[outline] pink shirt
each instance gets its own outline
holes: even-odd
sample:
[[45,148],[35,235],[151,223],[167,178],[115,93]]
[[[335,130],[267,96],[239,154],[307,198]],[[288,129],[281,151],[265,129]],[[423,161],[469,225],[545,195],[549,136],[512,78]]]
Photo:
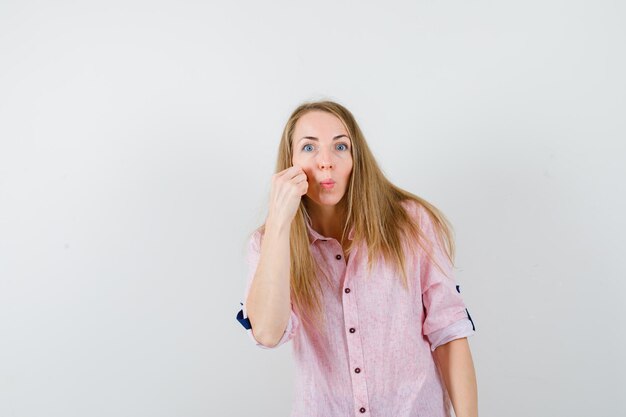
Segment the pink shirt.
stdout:
[[[363,244],[355,246],[346,263],[339,241],[320,235],[308,225],[310,247],[315,260],[324,266],[332,279],[332,286],[322,277],[323,305],[327,319],[327,334],[315,333],[302,324],[293,308],[287,327],[277,347],[291,340],[296,367],[294,399],[291,417],[332,417],[361,416],[384,417],[450,417],[450,400],[431,353],[436,347],[455,339],[474,335],[475,329],[455,282],[452,267],[440,246],[435,247],[438,261],[453,279],[446,278],[428,259],[421,248],[407,258],[407,273],[412,282],[410,292],[406,291],[392,268],[374,264],[371,275],[367,276],[367,247]],[[248,257],[249,271],[242,312],[247,318],[245,302],[260,256],[261,233],[257,230],[249,242]],[[435,243],[434,230],[424,208],[413,202],[405,202],[403,206]],[[249,328],[247,332],[256,345],[264,349],[272,349],[259,343]],[[353,229],[347,238],[352,239]]]

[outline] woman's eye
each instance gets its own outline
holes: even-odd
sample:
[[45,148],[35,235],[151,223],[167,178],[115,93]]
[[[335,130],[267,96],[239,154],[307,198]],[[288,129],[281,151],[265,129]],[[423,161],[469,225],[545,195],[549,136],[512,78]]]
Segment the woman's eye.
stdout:
[[347,150],[348,148],[346,144],[339,144],[338,143],[337,148],[342,147],[343,147],[343,150]]
[[306,145],[303,148],[303,150],[308,151],[307,148],[310,148],[312,151],[313,145],[309,144]]

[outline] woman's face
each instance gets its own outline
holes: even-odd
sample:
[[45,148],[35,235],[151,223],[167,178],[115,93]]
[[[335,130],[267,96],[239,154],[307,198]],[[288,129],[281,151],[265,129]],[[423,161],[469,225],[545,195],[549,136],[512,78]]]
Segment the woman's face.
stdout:
[[300,166],[307,175],[308,185],[307,197],[314,203],[320,205],[336,205],[345,194],[352,170],[353,164],[351,148],[352,144],[347,131],[340,119],[330,113],[324,111],[314,110],[306,113],[300,117],[295,126],[292,141],[293,153],[292,164]]

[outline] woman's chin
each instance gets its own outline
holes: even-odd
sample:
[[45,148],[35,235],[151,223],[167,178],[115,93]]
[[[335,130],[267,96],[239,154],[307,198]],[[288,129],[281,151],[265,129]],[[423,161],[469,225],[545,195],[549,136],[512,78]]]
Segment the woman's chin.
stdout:
[[322,194],[315,197],[316,198],[312,198],[309,196],[307,196],[310,202],[311,202],[319,206],[334,206],[338,204],[341,200],[342,196],[336,195],[331,195],[333,196],[326,194],[327,195]]

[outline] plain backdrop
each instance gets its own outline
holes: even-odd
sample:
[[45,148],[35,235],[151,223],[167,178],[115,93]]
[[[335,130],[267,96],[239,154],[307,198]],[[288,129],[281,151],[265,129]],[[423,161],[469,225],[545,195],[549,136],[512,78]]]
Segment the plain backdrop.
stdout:
[[478,381],[481,417],[615,416],[621,412],[626,369],[625,308],[626,180],[626,5],[620,1],[286,1],[0,1],[0,415],[4,417],[109,417],[289,416],[294,372],[290,343],[272,351],[256,348],[235,318],[245,287],[245,245],[249,233],[263,222],[281,131],[291,111],[303,101],[328,98],[342,103],[353,112],[386,175],[394,183],[431,201],[447,215],[456,229],[457,279],[478,332],[470,340]]

